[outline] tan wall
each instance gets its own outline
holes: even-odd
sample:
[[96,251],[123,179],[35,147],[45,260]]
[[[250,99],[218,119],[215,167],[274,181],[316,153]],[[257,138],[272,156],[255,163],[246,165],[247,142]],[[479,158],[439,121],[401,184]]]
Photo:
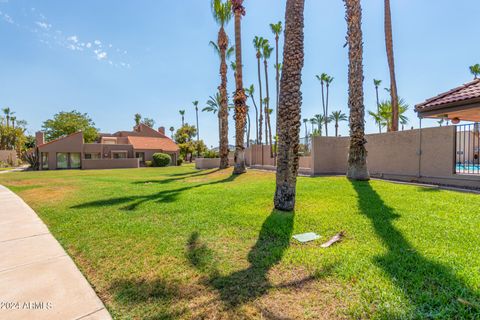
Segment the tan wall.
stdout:
[[247,151],[246,156],[250,158],[247,160],[247,164],[251,165],[252,166],[254,165],[273,166],[275,165],[275,158],[271,158],[270,146],[264,145],[252,145],[248,152]]
[[0,150],[0,162],[3,162],[12,165],[17,165],[17,155],[15,150]]
[[[414,176],[449,177],[454,174],[455,132],[455,127],[440,127],[417,130],[413,130],[367,135],[367,149],[368,155],[367,162],[370,173],[375,176],[386,174],[391,175]],[[315,137],[313,144],[314,174],[342,174],[346,173],[349,141],[349,137]],[[421,163],[419,155],[420,131],[422,135],[422,150]]]
[[195,161],[195,165],[196,169],[201,169],[201,170],[218,168],[220,164],[220,158],[197,158]]
[[82,153],[83,149],[83,133],[78,133],[59,140],[54,142],[43,145],[38,147],[40,153],[48,153],[49,170],[55,170],[57,167],[57,163],[56,154],[60,152],[65,153]]
[[82,159],[82,169],[107,169],[130,168],[139,168],[139,159],[106,159],[90,160]]

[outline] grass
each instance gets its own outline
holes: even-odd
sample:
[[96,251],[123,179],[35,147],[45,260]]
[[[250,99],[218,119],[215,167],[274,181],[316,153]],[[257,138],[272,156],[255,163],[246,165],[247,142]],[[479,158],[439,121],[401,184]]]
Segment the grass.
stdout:
[[[70,254],[116,319],[262,318],[267,319],[340,319],[344,318],[401,319],[480,319],[480,196],[377,181],[351,182],[342,177],[299,178],[297,205],[295,213],[282,213],[271,209],[275,182],[273,174],[253,171],[238,177],[231,177],[231,171],[196,171],[191,165],[176,168],[87,171],[64,171],[8,173],[0,176],[0,183],[10,188],[31,205]],[[311,231],[323,235],[320,241],[302,245],[291,240],[291,235]],[[344,241],[326,250],[319,245],[341,230],[347,231]]]

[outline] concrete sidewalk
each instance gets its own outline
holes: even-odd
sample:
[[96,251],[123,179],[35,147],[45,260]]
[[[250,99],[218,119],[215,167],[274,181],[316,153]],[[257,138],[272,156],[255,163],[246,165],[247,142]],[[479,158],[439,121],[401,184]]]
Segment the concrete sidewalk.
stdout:
[[5,187],[0,185],[0,319],[4,320],[35,319],[62,320],[75,319],[90,320],[111,319],[110,315],[90,285],[73,262],[36,214],[23,200]]

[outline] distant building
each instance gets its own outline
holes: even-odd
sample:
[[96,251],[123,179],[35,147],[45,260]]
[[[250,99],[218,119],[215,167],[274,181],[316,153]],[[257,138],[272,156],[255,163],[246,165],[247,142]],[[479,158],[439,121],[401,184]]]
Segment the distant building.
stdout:
[[171,165],[176,165],[179,154],[179,148],[175,142],[165,135],[165,129],[162,127],[157,131],[141,123],[131,131],[120,131],[113,134],[100,134],[99,140],[94,143],[85,143],[83,137],[83,133],[79,132],[45,143],[43,132],[36,132],[36,143],[40,161],[40,170],[71,169],[100,169],[123,168],[137,168],[145,164],[145,161],[153,161],[153,153],[165,153],[170,155],[172,159]]

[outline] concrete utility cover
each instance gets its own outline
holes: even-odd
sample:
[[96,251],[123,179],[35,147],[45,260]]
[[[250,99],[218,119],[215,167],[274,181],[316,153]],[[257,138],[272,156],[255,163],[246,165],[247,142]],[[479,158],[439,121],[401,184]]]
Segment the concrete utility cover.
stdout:
[[306,233],[295,235],[294,234],[293,238],[302,243],[306,243],[307,242],[316,240],[320,238],[320,236],[313,232],[308,232],[310,233]]

